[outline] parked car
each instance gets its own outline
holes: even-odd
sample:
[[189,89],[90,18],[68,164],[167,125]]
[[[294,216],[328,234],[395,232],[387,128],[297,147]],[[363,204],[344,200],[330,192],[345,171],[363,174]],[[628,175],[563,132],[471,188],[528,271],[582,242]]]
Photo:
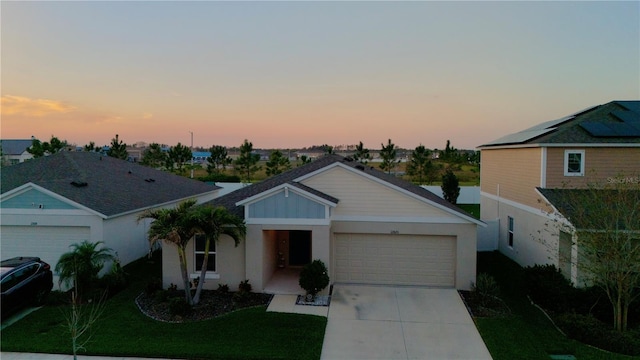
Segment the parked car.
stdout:
[[53,286],[53,276],[50,265],[43,261],[37,257],[15,257],[0,262],[0,270],[1,316],[4,318],[21,308],[30,305],[38,305],[43,303]]

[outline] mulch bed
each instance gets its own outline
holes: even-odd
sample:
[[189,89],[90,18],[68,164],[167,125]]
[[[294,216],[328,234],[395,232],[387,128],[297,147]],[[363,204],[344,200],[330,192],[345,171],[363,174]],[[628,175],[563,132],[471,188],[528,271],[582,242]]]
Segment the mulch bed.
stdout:
[[482,298],[469,291],[459,291],[459,293],[468,310],[472,317],[479,317],[486,318],[507,316],[511,314],[511,310],[502,299],[496,297]]
[[184,299],[184,291],[177,291],[163,290],[153,294],[141,293],[135,300],[136,304],[142,313],[149,317],[159,321],[176,323],[200,321],[218,317],[233,311],[245,308],[268,305],[273,297],[273,294],[253,293],[246,293],[240,294],[233,292],[225,292],[213,290],[203,290],[201,295],[200,302],[191,309],[186,314],[180,315],[172,314],[170,307],[170,299],[175,298],[179,298]]

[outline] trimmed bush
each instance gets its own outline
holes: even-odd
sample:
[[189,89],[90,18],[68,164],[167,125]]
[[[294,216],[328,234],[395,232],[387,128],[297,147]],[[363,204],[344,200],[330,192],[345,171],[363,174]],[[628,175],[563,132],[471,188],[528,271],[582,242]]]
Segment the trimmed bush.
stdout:
[[638,330],[622,333],[615,330],[609,325],[602,322],[592,316],[567,313],[556,317],[555,322],[569,337],[579,341],[605,350],[628,355],[640,355],[640,334]]
[[571,284],[554,265],[534,265],[536,266],[524,268],[525,282],[528,294],[533,301],[545,309],[554,312],[559,313],[568,311],[572,309],[572,303],[576,295],[576,290]]
[[250,293],[252,290],[252,285],[250,284],[248,279],[245,280],[240,282],[239,287],[238,285],[239,292],[246,293]]
[[229,292],[229,286],[226,284],[218,284],[218,288],[217,291],[225,293]]
[[299,284],[307,293],[313,297],[329,285],[329,280],[328,271],[325,264],[321,260],[317,259],[312,262],[304,266],[300,275]]
[[476,278],[476,283],[472,287],[471,295],[481,306],[485,307],[489,307],[495,303],[495,299],[499,297],[500,291],[499,287],[495,279],[490,275],[486,273],[479,273]]

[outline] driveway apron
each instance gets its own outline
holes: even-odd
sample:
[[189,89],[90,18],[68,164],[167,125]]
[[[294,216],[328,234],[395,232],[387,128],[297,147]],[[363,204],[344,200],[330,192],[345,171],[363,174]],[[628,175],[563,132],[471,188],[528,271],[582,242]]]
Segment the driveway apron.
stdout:
[[472,359],[492,359],[457,291],[453,289],[404,287],[389,287],[346,285],[336,285],[333,290],[321,358],[325,360],[342,359]]

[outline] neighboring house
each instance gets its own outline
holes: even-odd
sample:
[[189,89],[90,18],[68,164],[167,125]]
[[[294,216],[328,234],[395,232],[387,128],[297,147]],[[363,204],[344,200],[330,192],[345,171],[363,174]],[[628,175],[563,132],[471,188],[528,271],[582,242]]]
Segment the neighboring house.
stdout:
[[640,101],[614,101],[603,105],[595,106],[560,119],[547,122],[480,146],[481,154],[481,219],[489,223],[498,222],[498,247],[500,251],[523,266],[538,264],[555,264],[571,280],[578,284],[577,268],[570,259],[577,257],[577,249],[571,235],[549,229],[549,225],[556,219],[552,214],[554,209],[560,211],[564,222],[571,216],[561,211],[567,207],[559,203],[559,192],[605,182],[618,181],[622,178],[636,179],[640,172]]
[[26,150],[32,145],[32,139],[20,139],[16,140],[10,139],[6,139],[4,140],[0,140],[0,147],[2,150],[2,159],[3,165],[12,165],[20,163],[33,158],[33,155]]
[[[468,289],[475,282],[476,268],[476,231],[483,223],[425,189],[338,155],[326,155],[312,162],[252,185],[240,189],[214,200],[210,204],[224,207],[244,219],[247,225],[247,235],[237,248],[229,237],[220,239],[210,256],[209,264],[214,264],[206,276],[206,288],[215,289],[221,283],[235,289],[241,280],[249,279],[255,291],[262,292],[273,275],[281,268],[298,268],[318,258],[328,266],[331,283],[347,283],[432,286]],[[175,248],[166,245],[163,249],[163,285],[181,284],[178,259]],[[202,261],[202,248],[191,241],[186,250],[192,254],[187,265],[192,278],[199,277],[199,265]]]
[[103,241],[104,245],[116,251],[121,263],[126,264],[149,253],[148,233],[149,221],[137,221],[138,214],[145,209],[165,207],[173,207],[183,200],[194,198],[203,203],[217,197],[218,187],[92,152],[61,152],[1,169],[0,230],[1,235],[0,252],[3,259],[18,256],[37,256],[55,267],[60,255],[70,250],[69,245],[86,240],[93,242]]

